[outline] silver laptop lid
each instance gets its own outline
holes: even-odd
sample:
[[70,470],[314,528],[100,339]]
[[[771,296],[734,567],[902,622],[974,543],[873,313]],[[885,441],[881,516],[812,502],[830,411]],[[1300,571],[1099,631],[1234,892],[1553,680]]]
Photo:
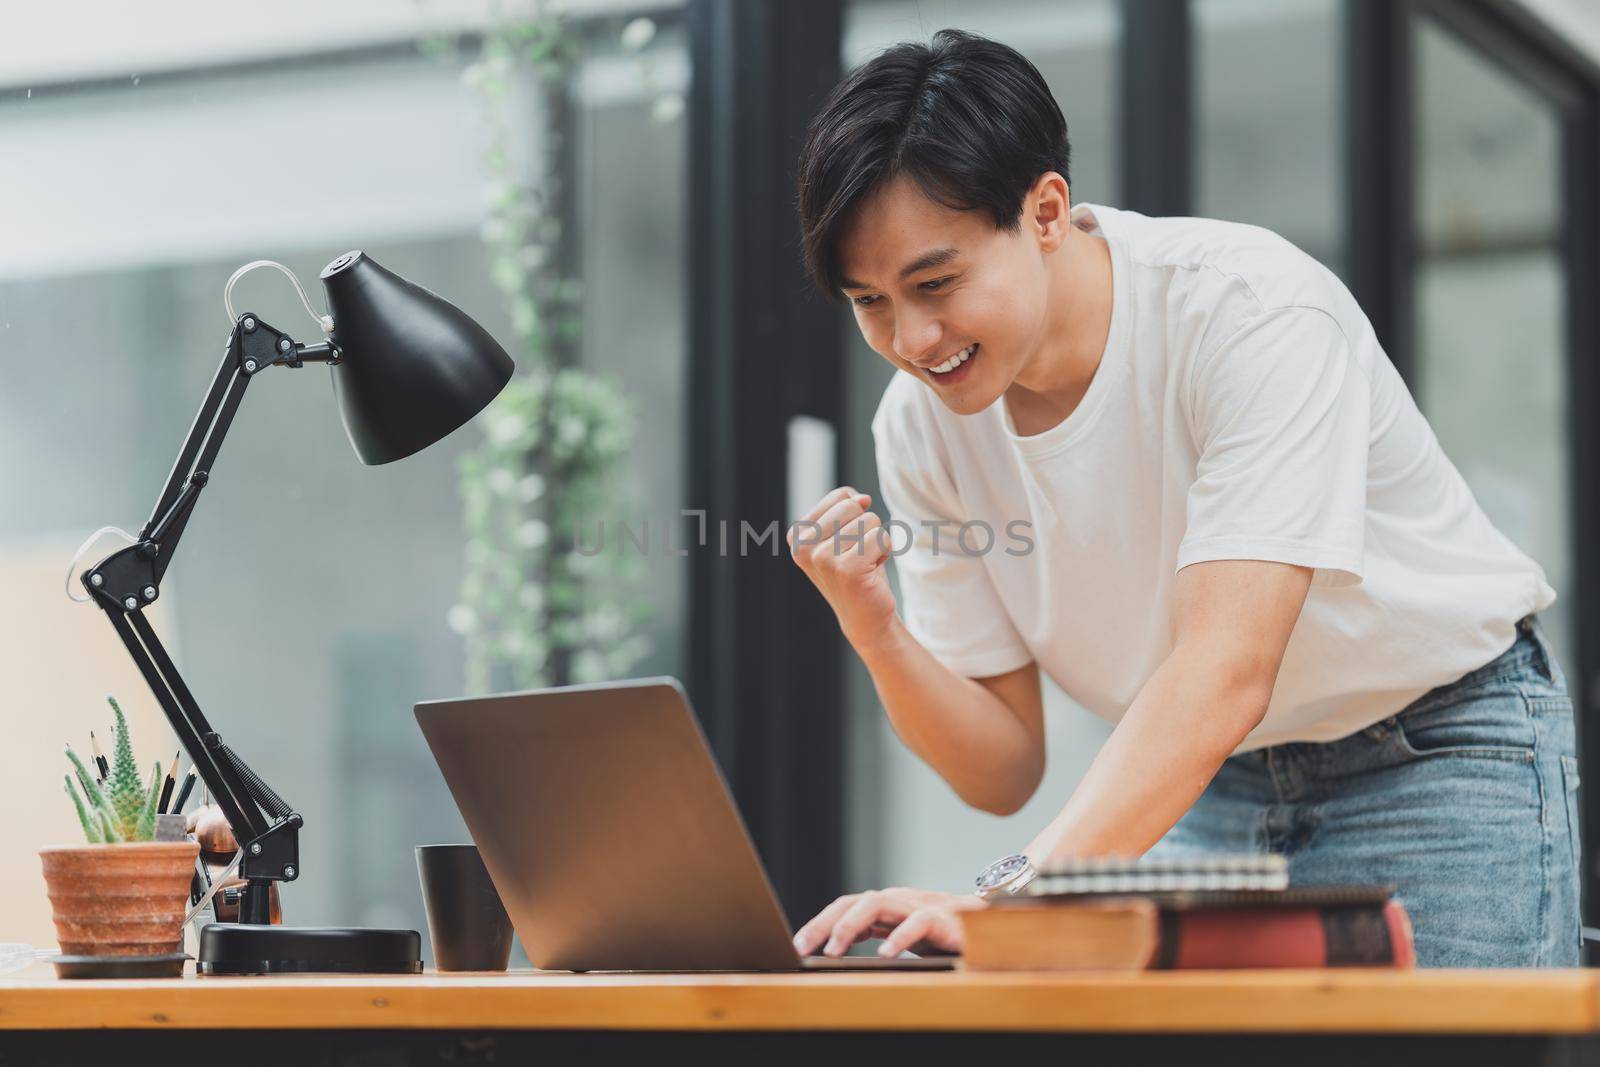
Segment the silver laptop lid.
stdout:
[[570,970],[644,970],[795,969],[799,964],[787,922],[682,688],[675,679],[664,677],[485,697],[418,703],[414,713],[531,960],[538,968]]

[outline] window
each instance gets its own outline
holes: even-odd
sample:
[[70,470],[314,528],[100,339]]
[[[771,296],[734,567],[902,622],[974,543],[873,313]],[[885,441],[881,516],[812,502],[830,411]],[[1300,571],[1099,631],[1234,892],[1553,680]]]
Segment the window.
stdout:
[[[145,519],[218,362],[230,327],[220,297],[230,272],[252,258],[282,260],[321,302],[319,269],[351,246],[459,305],[521,359],[483,241],[486,187],[481,99],[463,79],[464,62],[418,48],[421,40],[478,33],[461,3],[398,14],[288,4],[256,19],[246,56],[230,32],[212,24],[55,26],[68,15],[41,9],[11,27],[15,40],[71,42],[13,69],[30,80],[0,92],[0,347],[7,371],[0,397],[0,490],[11,504],[0,517],[7,583],[27,608],[0,654],[0,695],[9,706],[33,708],[7,746],[13,794],[41,797],[35,821],[7,821],[0,840],[14,855],[78,836],[55,756],[64,737],[86,748],[90,728],[105,737],[109,691],[131,712],[141,759],[171,758],[171,732],[101,612],[61,595],[66,562],[86,533],[108,522],[136,532]],[[456,461],[483,436],[475,425],[400,463],[363,469],[344,437],[323,367],[271,371],[249,389],[151,618],[213,725],[308,821],[301,842],[304,877],[283,894],[289,922],[422,927],[412,844],[465,839],[465,830],[411,716],[412,702],[463,692],[463,644],[445,621],[460,592],[465,548]],[[544,139],[540,96],[519,80],[507,100],[514,165],[532,174],[542,152],[567,152],[572,269],[581,279],[582,365],[616,379],[635,405],[630,514],[663,526],[683,505],[685,90],[689,65],[679,12],[654,4],[649,28],[607,4],[603,18],[574,13],[568,27],[582,47],[556,141]],[[651,558],[645,672],[682,673],[683,561]],[[304,340],[318,334],[281,275],[259,271],[239,283],[234,305]],[[17,936],[47,945],[53,936],[43,894],[25,880],[0,895]]]
[[1195,65],[1195,214],[1258,225],[1282,235],[1338,273],[1342,269],[1344,220],[1342,5],[1334,0],[1198,0],[1192,5]]
[[1442,444],[1495,526],[1542,565],[1559,598],[1541,617],[1558,656],[1572,672],[1576,664],[1576,593],[1568,486],[1571,440],[1565,415],[1568,402],[1566,319],[1567,284],[1560,233],[1561,137],[1557,109],[1445,30],[1429,21],[1414,23],[1414,66],[1416,303],[1414,392]]

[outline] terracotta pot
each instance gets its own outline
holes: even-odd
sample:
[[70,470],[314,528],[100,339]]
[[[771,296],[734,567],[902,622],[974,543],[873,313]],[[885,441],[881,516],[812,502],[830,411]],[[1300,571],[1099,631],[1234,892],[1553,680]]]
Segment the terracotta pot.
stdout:
[[193,840],[178,842],[143,842],[42,848],[40,853],[59,944],[64,955],[126,956],[170,954],[181,951],[182,923],[189,900],[188,892],[199,847]]

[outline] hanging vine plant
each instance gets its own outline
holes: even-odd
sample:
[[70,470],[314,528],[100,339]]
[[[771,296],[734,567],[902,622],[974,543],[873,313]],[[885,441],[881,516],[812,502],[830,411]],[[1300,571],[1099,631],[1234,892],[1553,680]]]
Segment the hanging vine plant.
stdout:
[[[518,371],[499,397],[477,418],[483,440],[458,461],[466,540],[466,567],[458,602],[449,612],[449,624],[465,641],[467,688],[473,693],[600,680],[625,674],[649,649],[640,628],[650,608],[637,597],[639,560],[625,553],[577,551],[581,524],[621,513],[623,469],[635,433],[632,406],[614,382],[581,368],[581,283],[575,275],[571,229],[563,224],[575,207],[563,165],[577,49],[558,13],[539,8],[530,16],[486,30],[461,77],[478,97],[484,130],[487,214],[482,228],[491,278],[504,300],[513,330]],[[513,147],[516,93],[525,87],[534,90],[543,142],[532,174],[520,174]],[[461,41],[428,41],[425,50],[460,60]],[[623,33],[640,37],[636,19]]]

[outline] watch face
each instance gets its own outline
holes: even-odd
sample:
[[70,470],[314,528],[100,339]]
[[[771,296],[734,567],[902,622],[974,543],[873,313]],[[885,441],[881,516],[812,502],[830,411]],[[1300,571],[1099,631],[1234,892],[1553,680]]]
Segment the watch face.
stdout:
[[990,865],[978,878],[977,886],[980,891],[997,887],[1004,884],[1021,872],[1029,865],[1026,855],[1018,854],[1004,858]]

